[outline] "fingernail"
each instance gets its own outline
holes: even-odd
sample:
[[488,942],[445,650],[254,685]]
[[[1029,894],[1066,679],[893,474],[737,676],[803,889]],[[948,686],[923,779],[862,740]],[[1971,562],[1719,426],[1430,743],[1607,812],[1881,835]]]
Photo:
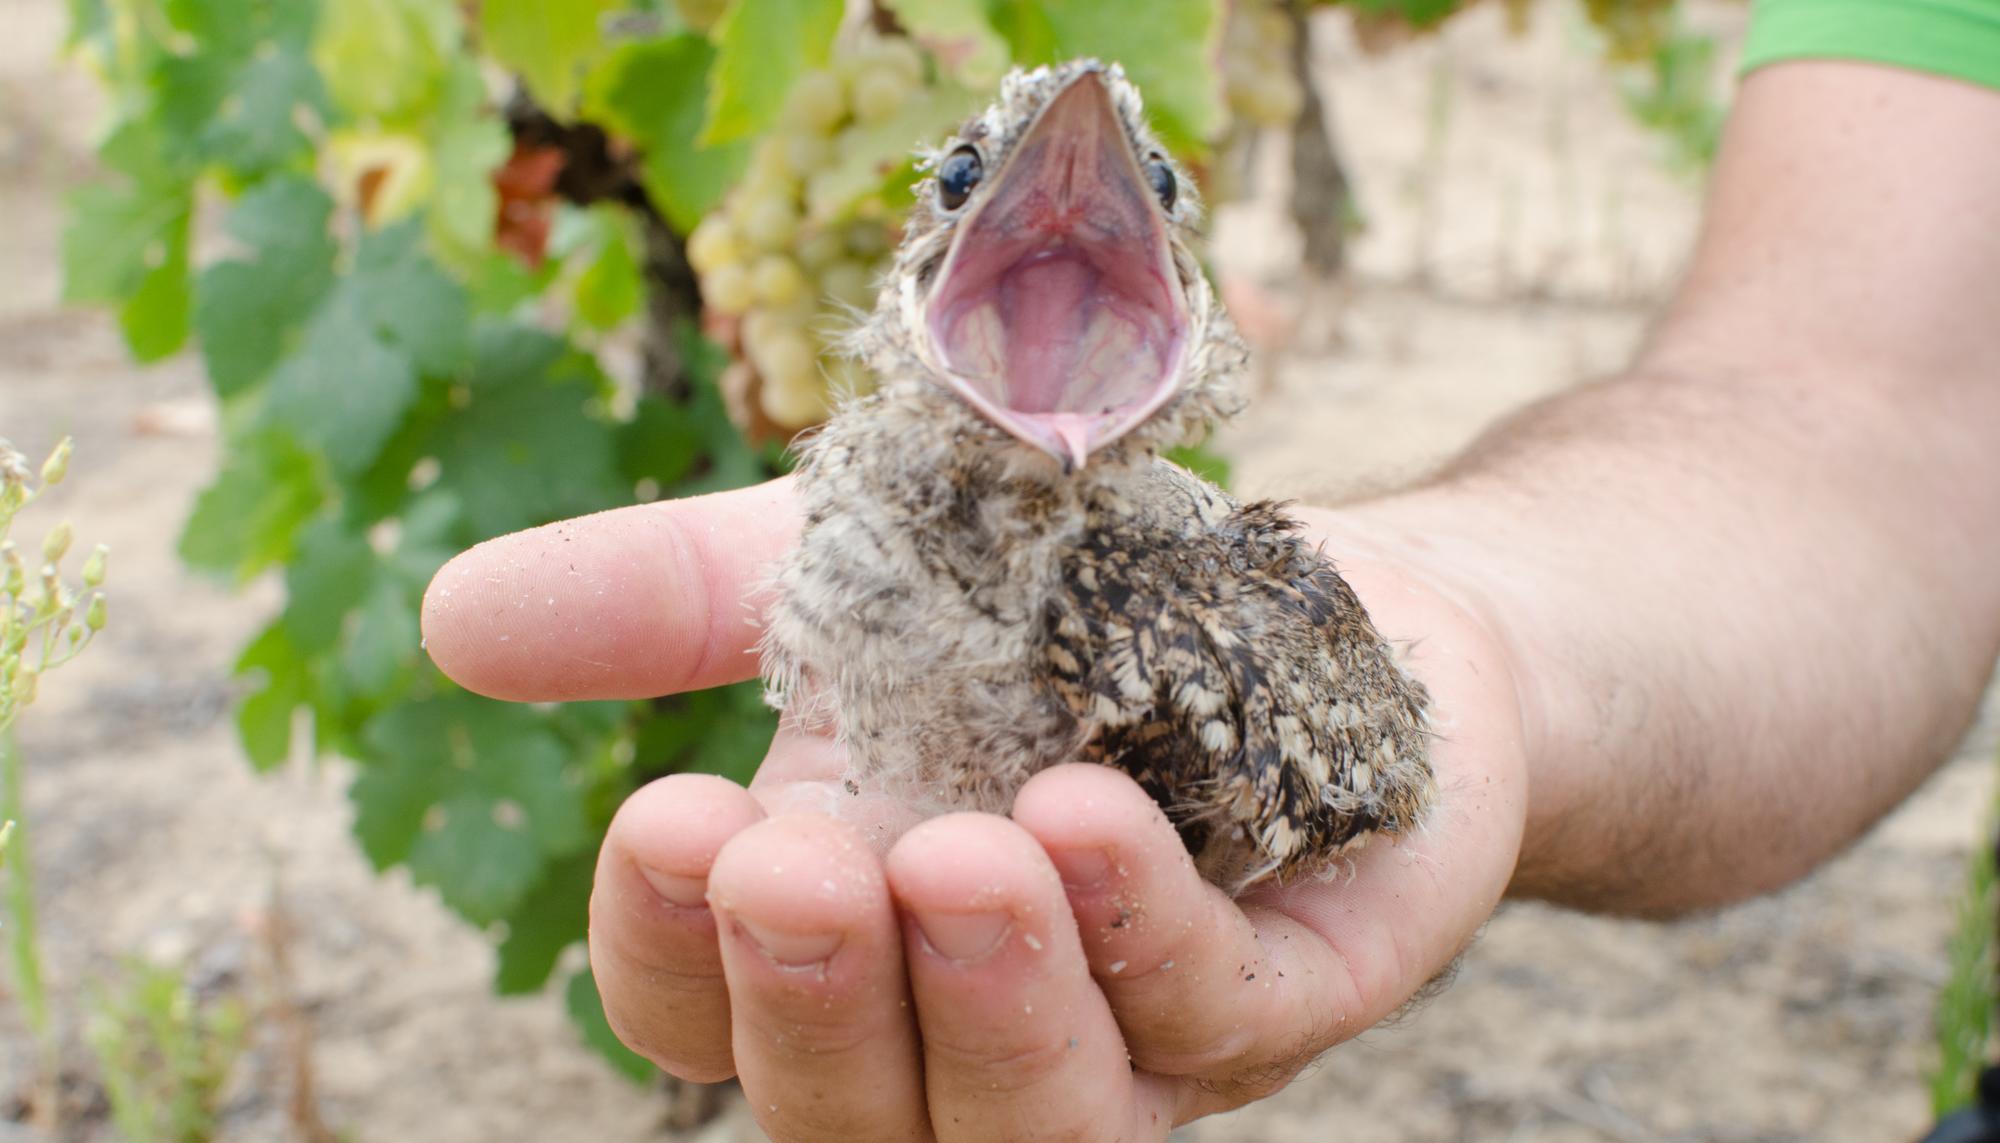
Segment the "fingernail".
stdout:
[[640,873],[654,891],[670,903],[683,908],[705,907],[706,879],[681,876],[639,866]]
[[1084,849],[1057,849],[1049,852],[1049,856],[1065,886],[1074,889],[1092,889],[1100,886],[1110,878],[1112,871],[1110,855],[1102,849],[1088,848]]
[[784,968],[805,968],[823,964],[837,951],[843,939],[841,934],[788,932],[736,918],[737,927],[743,936],[776,964]]
[[980,960],[994,951],[1011,930],[1011,917],[1005,913],[951,913],[919,912],[913,915],[921,934],[932,949],[948,959],[965,962]]

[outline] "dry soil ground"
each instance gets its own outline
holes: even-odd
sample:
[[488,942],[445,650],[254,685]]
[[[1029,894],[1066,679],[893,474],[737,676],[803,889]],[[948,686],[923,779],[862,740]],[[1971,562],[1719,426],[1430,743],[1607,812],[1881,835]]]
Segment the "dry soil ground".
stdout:
[[[76,474],[51,506],[114,550],[115,623],[88,657],[52,681],[23,729],[54,983],[67,1008],[124,953],[191,961],[209,985],[255,984],[274,883],[294,921],[295,993],[312,1019],[321,1111],[347,1137],[368,1141],[636,1140],[659,1137],[659,1097],[614,1078],[575,1042],[553,999],[497,1002],[486,993],[489,948],[400,878],[375,879],[347,838],[346,772],[337,764],[253,778],[239,758],[227,717],[231,653],[274,604],[268,584],[238,594],[188,576],[171,555],[178,522],[217,460],[213,416],[194,362],[133,369],[104,317],[58,306],[59,193],[89,173],[90,85],[56,61],[62,6],[54,0],[7,0],[0,38],[0,432],[35,450],[68,431],[80,442]],[[1664,926],[1591,919],[1523,905],[1492,922],[1451,990],[1402,1026],[1368,1033],[1266,1105],[1186,1129],[1187,1141],[1899,1140],[1923,1126],[1930,1017],[1961,868],[1991,794],[1989,751],[1976,744],[1851,852],[1790,892],[1704,919]],[[1587,33],[1551,5],[1526,39],[1508,39],[1495,12],[1478,10],[1439,40],[1373,59],[1358,54],[1336,22],[1323,27],[1321,62],[1369,224],[1349,287],[1319,294],[1261,405],[1224,439],[1250,492],[1323,495],[1391,481],[1438,459],[1509,407],[1616,367],[1671,279],[1694,225],[1697,187],[1663,168],[1661,146],[1626,122]],[[1223,218],[1236,274],[1267,283],[1274,312],[1297,304],[1284,226],[1253,208]],[[227,1140],[287,1139],[280,1053],[267,1035],[247,1061],[225,1123]],[[0,995],[0,1094],[15,1089],[27,1063],[19,1017]],[[1741,13],[1721,7],[1696,15],[1733,41]],[[712,1139],[751,1138],[738,1111],[710,1130]],[[33,1137],[0,1121],[0,1140]]]

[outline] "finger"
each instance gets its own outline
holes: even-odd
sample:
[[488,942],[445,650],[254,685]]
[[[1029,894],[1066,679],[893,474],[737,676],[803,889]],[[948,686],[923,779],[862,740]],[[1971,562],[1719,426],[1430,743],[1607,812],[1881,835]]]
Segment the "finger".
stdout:
[[802,732],[782,721],[769,752],[749,786],[771,816],[789,812],[816,813],[840,819],[861,832],[878,856],[886,854],[895,839],[922,818],[907,798],[895,796],[867,776],[849,776],[845,744],[821,734]]
[[709,893],[720,923],[722,957],[731,995],[734,1057],[749,1105],[762,1128],[777,1142],[928,1139],[916,1029],[909,1001],[898,926],[878,859],[854,830],[819,814],[777,816],[742,832],[723,849],[710,876]]
[[712,1082],[734,1075],[730,1046],[730,1014],[713,917],[705,899],[711,865],[727,840],[764,817],[756,801],[744,789],[718,777],[688,774],[663,778],[634,793],[614,816],[601,851],[590,906],[589,948],[591,965],[612,1029],[626,1045],[682,1079]]
[[1198,1078],[1242,1101],[1273,1091],[1333,1040],[1353,993],[1332,950],[1300,926],[1266,910],[1254,919],[1197,873],[1177,832],[1151,798],[1123,772],[1101,765],[1069,765],[1038,773],[1017,795],[1013,817],[1041,845],[1059,872],[1091,967],[1128,1043],[1134,1065],[1160,1074]]
[[944,1143],[1027,1139],[1112,1140],[1163,1139],[1173,1123],[1171,1090],[1160,1080],[1135,1076],[1117,1026],[1091,978],[1058,878],[1034,839],[1005,818],[958,813],[918,825],[900,840],[885,863],[890,886],[905,915],[905,947],[923,1042],[925,1080],[934,1130]]
[[491,697],[524,702],[649,697],[740,681],[755,674],[756,591],[770,577],[770,562],[795,540],[799,526],[789,480],[735,491],[605,512],[493,539],[457,556],[435,576],[426,594],[422,615],[423,638],[436,664],[463,687]]

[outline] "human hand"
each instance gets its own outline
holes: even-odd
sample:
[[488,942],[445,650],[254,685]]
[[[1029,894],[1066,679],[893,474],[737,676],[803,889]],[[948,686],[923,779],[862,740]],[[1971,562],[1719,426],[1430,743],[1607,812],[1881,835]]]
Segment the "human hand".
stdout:
[[[1361,537],[1342,535],[1340,566],[1387,638],[1412,641],[1407,664],[1432,692],[1439,803],[1416,834],[1360,849],[1340,877],[1230,898],[1200,878],[1166,817],[1128,777],[1108,767],[1072,764],[1039,774],[1021,790],[1010,817],[961,813],[924,821],[885,797],[842,789],[840,751],[832,741],[782,729],[749,791],[712,776],[672,775],[637,792],[617,814],[604,844],[591,905],[590,957],[612,1026],[629,1045],[678,1077],[708,1081],[739,1075],[753,1114],[774,1140],[1161,1140],[1174,1125],[1270,1095],[1325,1049],[1378,1023],[1445,968],[1499,902],[1518,854],[1527,799],[1519,714],[1507,658],[1484,626],[1399,560],[1359,555]],[[497,539],[459,557],[438,574],[425,601],[424,636],[438,665],[467,688],[498,698],[531,701],[646,697],[733,682],[755,675],[755,588],[798,529],[788,481],[741,491],[610,512]],[[1312,532],[1342,534],[1338,515],[1304,510]]]

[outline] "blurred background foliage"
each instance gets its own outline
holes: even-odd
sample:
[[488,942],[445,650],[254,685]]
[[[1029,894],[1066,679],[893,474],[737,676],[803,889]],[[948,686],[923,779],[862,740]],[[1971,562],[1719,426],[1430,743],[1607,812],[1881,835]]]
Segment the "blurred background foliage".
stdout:
[[[72,47],[112,97],[98,181],[75,193],[63,242],[67,300],[114,309],[133,356],[149,362],[195,347],[223,411],[224,461],[189,513],[179,548],[188,564],[236,582],[282,576],[284,608],[241,652],[236,722],[247,758],[260,769],[331,753],[354,761],[354,836],[377,869],[401,866],[497,943],[499,992],[539,990],[582,936],[596,841],[625,794],[656,775],[693,769],[747,780],[773,727],[753,685],[655,701],[510,707],[461,692],[431,667],[420,646],[417,609],[429,577],[454,553],[491,536],[605,508],[741,485],[779,472],[784,439],[824,416],[830,396],[868,383],[828,349],[854,309],[868,306],[916,176],[915,145],[938,139],[991,92],[1006,67],[1088,54],[1124,62],[1167,140],[1202,173],[1212,198],[1241,194],[1246,141],[1292,131],[1298,163],[1334,161],[1317,95],[1302,81],[1307,10],[1275,0],[878,0],[108,0],[72,0]],[[1610,64],[1631,76],[1630,108],[1696,164],[1712,153],[1717,122],[1712,44],[1679,33],[1671,0],[1583,0]],[[1386,50],[1459,11],[1458,0],[1346,0],[1366,43]],[[635,1077],[650,1071],[609,1036],[586,968],[567,974],[570,1009],[594,1044]],[[1336,199],[1296,210],[1308,242],[1335,252],[1355,213]]]

